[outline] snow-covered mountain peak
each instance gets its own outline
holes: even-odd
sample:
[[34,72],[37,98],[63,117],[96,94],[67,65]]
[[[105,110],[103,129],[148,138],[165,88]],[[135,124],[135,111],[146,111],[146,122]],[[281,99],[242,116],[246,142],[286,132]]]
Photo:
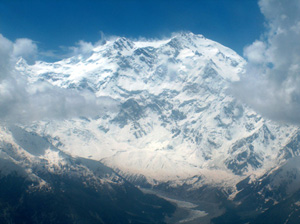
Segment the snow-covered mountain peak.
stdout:
[[[245,61],[232,50],[202,36],[189,33],[178,33],[167,39],[157,40],[132,40],[120,37],[95,47],[89,55],[72,57],[53,63],[38,62],[34,65],[17,64],[17,68],[33,82],[37,80],[44,80],[58,87],[92,91],[97,96],[107,96],[119,102],[119,111],[102,115],[94,119],[76,119],[60,122],[38,123],[28,129],[59,140],[60,149],[72,155],[99,160],[127,175],[143,175],[149,180],[189,182],[196,176],[200,178],[198,185],[213,182],[219,184],[230,185],[247,174],[269,169],[288,153],[291,148],[285,147],[289,140],[285,133],[295,133],[297,128],[289,126],[283,127],[266,120],[228,94],[226,90],[231,82],[238,80],[244,69]],[[180,167],[177,172],[174,167]],[[217,175],[222,171],[223,175]],[[278,149],[279,144],[282,150]]]
[[[147,91],[155,95],[160,94],[165,90],[171,90],[181,91],[187,82],[191,82],[200,81],[202,75],[202,81],[214,85],[219,80],[211,81],[215,79],[223,79],[229,81],[239,80],[239,75],[243,70],[244,60],[231,50],[213,41],[206,39],[201,35],[195,35],[191,33],[179,33],[171,38],[164,40],[134,41],[124,38],[118,38],[114,41],[109,41],[104,45],[95,47],[90,56],[86,57],[76,56],[53,63],[38,62],[32,66],[26,66],[26,73],[38,79],[45,79],[55,85],[65,88],[87,88],[95,92],[99,96],[111,96],[113,91],[117,98],[122,98],[123,91]],[[19,70],[24,70],[24,65],[17,65]]]
[[124,37],[119,37],[121,38],[116,38],[118,39],[114,42],[113,46],[116,50],[120,50],[120,51],[124,50],[128,50],[133,49],[134,45],[134,43],[128,39],[127,39]]

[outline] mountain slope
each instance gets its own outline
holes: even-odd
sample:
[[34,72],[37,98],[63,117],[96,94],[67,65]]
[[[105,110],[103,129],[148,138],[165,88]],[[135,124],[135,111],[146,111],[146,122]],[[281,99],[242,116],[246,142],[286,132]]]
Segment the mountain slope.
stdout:
[[127,223],[164,223],[165,215],[171,215],[175,209],[173,205],[153,195],[146,195],[118,175],[112,170],[99,162],[82,158],[74,158],[60,151],[45,139],[35,134],[18,127],[11,127],[8,129],[1,128],[1,137],[5,137],[6,141],[0,141],[0,223],[7,223]]
[[[98,96],[108,96],[119,102],[119,111],[110,111],[92,119],[75,119],[62,122],[43,122],[27,128],[54,139],[58,139],[62,144],[61,149],[73,155],[100,160],[109,166],[121,171],[123,175],[135,176],[144,175],[149,182],[176,180],[178,184],[192,180],[193,176],[200,176],[202,180],[198,184],[212,183],[232,186],[245,175],[255,172],[260,173],[271,168],[280,161],[284,161],[282,154],[288,153],[286,143],[297,134],[298,128],[291,126],[283,126],[264,119],[259,115],[239,102],[227,93],[230,83],[239,80],[245,64],[244,60],[231,50],[202,36],[189,33],[180,33],[169,39],[148,41],[132,41],[125,38],[118,38],[96,47],[88,54],[76,56],[53,63],[39,62],[32,66],[28,66],[21,61],[17,68],[33,82],[43,80],[63,88],[86,89],[93,92]],[[175,171],[173,167],[181,167]]]
[[300,157],[294,157],[279,167],[276,167],[259,178],[255,179],[249,177],[237,184],[238,192],[232,201],[233,203],[224,215],[214,220],[214,223],[283,223],[298,223],[300,216],[299,210],[300,190]]

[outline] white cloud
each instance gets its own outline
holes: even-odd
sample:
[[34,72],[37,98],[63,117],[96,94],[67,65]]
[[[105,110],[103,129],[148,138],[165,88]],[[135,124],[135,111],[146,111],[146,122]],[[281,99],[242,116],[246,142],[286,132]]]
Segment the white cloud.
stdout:
[[244,49],[244,55],[248,60],[251,63],[255,63],[259,64],[260,63],[264,63],[266,59],[265,54],[266,49],[266,45],[264,42],[256,40],[252,45],[248,46]]
[[8,73],[11,69],[9,65],[11,65],[11,54],[13,47],[13,43],[4,37],[0,34],[0,81],[5,78],[6,78]]
[[260,8],[266,19],[267,25],[267,30],[260,40],[255,41],[253,44],[245,48],[244,54],[248,61],[247,71],[245,77],[239,82],[234,85],[233,91],[247,103],[265,115],[276,120],[281,120],[293,123],[300,123],[300,30],[300,0],[294,0],[285,1],[279,0],[260,0],[259,3]]
[[72,49],[72,54],[76,55],[80,54],[83,55],[87,55],[93,52],[94,46],[91,42],[86,42],[82,40],[78,41],[80,42],[77,42],[75,47],[70,47],[71,51]]
[[62,119],[80,116],[95,116],[101,114],[102,111],[109,109],[114,109],[118,106],[111,98],[98,98],[92,93],[88,91],[80,91],[56,87],[44,81],[40,81],[35,83],[29,83],[24,75],[21,75],[14,67],[18,56],[33,58],[33,57],[37,52],[37,47],[35,43],[28,39],[19,39],[14,43],[4,37],[0,33],[0,120],[3,122],[28,122],[36,120],[49,119]]
[[33,63],[35,60],[37,56],[38,52],[38,48],[36,44],[32,40],[25,38],[19,38],[21,39],[17,39],[13,45],[13,56],[17,58],[20,57],[24,58],[28,63]]

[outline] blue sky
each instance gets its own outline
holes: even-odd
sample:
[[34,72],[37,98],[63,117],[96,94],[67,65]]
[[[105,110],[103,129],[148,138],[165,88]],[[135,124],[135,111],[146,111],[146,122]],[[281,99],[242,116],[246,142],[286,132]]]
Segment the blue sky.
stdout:
[[264,27],[264,19],[255,0],[144,0],[67,0],[30,0],[26,1],[20,0],[0,0],[0,33],[7,38],[13,41],[18,38],[28,38],[37,42],[39,48],[45,51],[52,50],[59,51],[61,46],[72,46],[80,40],[91,42],[95,42],[100,39],[102,31],[105,35],[125,36],[131,38],[145,37],[148,38],[159,38],[171,35],[172,32],[181,31],[190,31],[196,34],[202,34],[207,37],[233,49],[242,55],[245,45],[249,45],[263,33]]

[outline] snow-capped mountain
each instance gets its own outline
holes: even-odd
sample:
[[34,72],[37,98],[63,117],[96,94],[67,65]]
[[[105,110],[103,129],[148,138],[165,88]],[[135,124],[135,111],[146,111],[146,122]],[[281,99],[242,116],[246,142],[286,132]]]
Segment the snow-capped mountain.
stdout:
[[[259,193],[250,185],[287,162],[289,158],[299,156],[299,127],[280,124],[264,118],[230,94],[231,83],[239,80],[243,73],[246,62],[232,50],[202,36],[189,33],[179,33],[168,39],[158,40],[132,40],[124,38],[116,38],[94,48],[91,52],[74,56],[54,63],[38,62],[30,66],[21,58],[15,67],[30,83],[43,82],[62,88],[89,91],[99,97],[107,97],[114,100],[118,106],[114,110],[107,109],[99,112],[99,116],[74,118],[62,121],[40,121],[20,126],[27,133],[36,133],[59,151],[44,150],[40,157],[56,159],[59,154],[99,161],[112,169],[127,180],[136,185],[149,187],[175,195],[184,195],[188,198],[200,201],[211,200],[216,203],[212,205],[214,214],[209,214],[211,218],[220,215],[219,202],[227,199],[240,201],[239,197],[244,190],[248,195]],[[14,135],[10,140],[22,148],[27,147],[25,142],[19,142]],[[34,154],[37,149],[30,147]],[[0,136],[4,141],[8,136]],[[251,193],[245,190],[252,188]]]
[[127,175],[143,175],[150,181],[188,181],[192,183],[197,181],[199,185],[206,183],[219,183],[232,185],[244,175],[267,170],[271,168],[289,154],[286,145],[299,130],[295,127],[279,125],[263,118],[228,94],[230,83],[238,80],[243,73],[245,61],[233,51],[200,35],[189,33],[179,33],[171,38],[163,40],[135,41],[124,38],[118,38],[96,47],[88,54],[76,56],[53,63],[38,62],[32,67],[20,62],[16,67],[33,82],[44,79],[54,85],[65,88],[87,89],[99,96],[107,96],[119,101],[119,111],[110,112],[93,119],[75,119],[62,122],[43,122],[30,128],[44,136],[59,140],[62,150],[73,155],[99,160]]

